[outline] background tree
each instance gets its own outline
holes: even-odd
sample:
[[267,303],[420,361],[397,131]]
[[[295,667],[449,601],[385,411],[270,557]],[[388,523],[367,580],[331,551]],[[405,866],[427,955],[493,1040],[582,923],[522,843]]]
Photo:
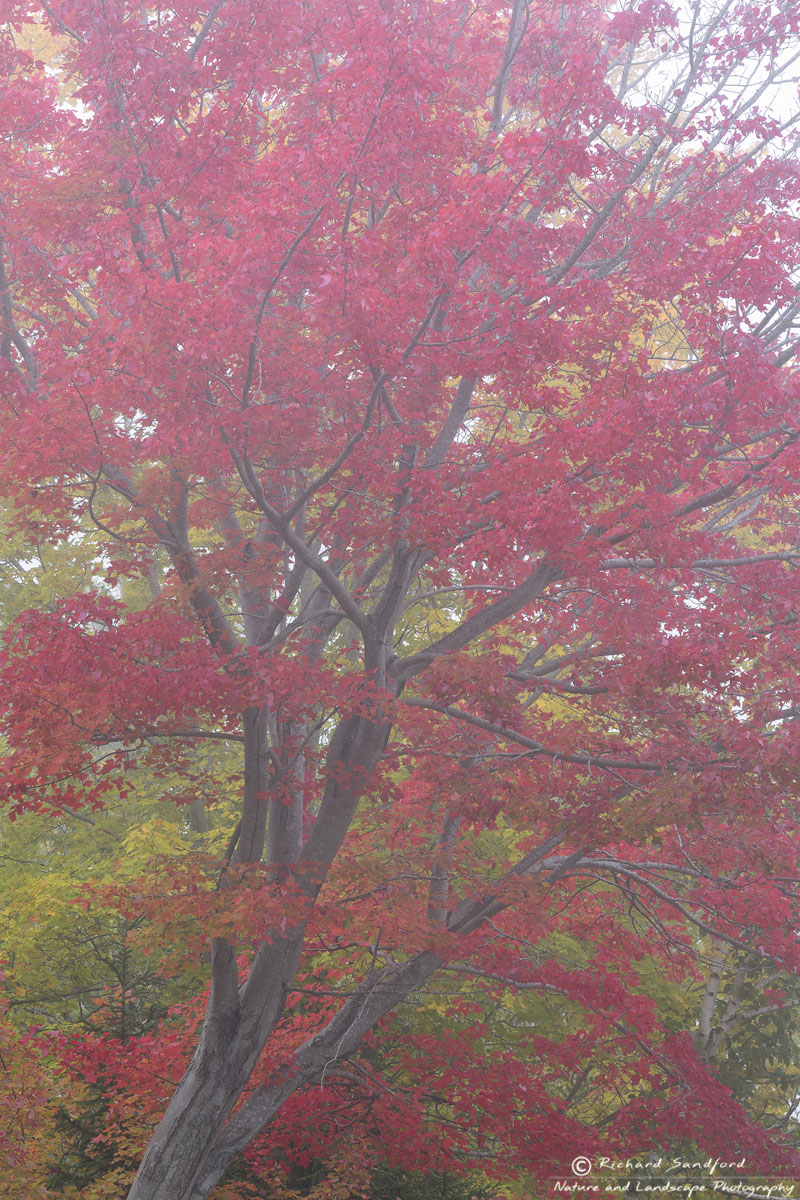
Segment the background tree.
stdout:
[[[338,1063],[364,1051],[330,1100],[407,1118],[410,1103],[464,1127],[461,1161],[484,1152],[505,1175],[571,1158],[576,1138],[640,1147],[700,1136],[712,1147],[738,1139],[752,1161],[797,1169],[790,1149],[746,1118],[688,1038],[664,1027],[622,954],[651,942],[664,972],[673,946],[688,954],[703,937],[796,969],[796,560],[797,382],[793,367],[798,239],[795,113],[784,89],[798,54],[795,5],[695,2],[687,16],[662,4],[330,3],[321,8],[224,0],[208,9],[57,0],[51,4],[9,3],[3,44],[2,477],[18,538],[73,545],[90,523],[102,537],[94,585],[58,608],[22,612],[5,637],[5,794],[12,814],[29,807],[53,816],[130,795],[132,764],[197,777],[181,747],[203,740],[241,751],[241,808],[213,884],[172,895],[178,913],[190,902],[211,943],[211,984],[196,1050],[143,1158],[130,1200],[202,1200],[266,1127],[289,1134]],[[582,1032],[482,1041],[483,1002],[466,995],[453,1008],[474,1038],[398,1039],[411,1101],[380,1100],[368,1069],[399,1005],[452,971],[508,989],[564,992]],[[584,964],[566,970],[551,947],[559,932],[586,943]],[[151,603],[129,607],[112,593],[122,578],[150,580]],[[589,1075],[605,1108],[569,1109]],[[50,70],[36,58],[32,24],[55,46]]]

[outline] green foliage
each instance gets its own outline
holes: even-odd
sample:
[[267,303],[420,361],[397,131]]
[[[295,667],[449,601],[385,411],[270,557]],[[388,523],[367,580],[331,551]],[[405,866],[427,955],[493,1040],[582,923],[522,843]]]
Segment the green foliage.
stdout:
[[57,1192],[73,1189],[84,1190],[108,1173],[114,1165],[117,1157],[117,1145],[106,1134],[108,1103],[101,1087],[93,1085],[83,1097],[58,1107],[54,1120],[54,1129],[59,1145],[58,1157],[52,1160],[47,1178],[47,1186]]
[[368,1200],[488,1200],[497,1193],[485,1183],[474,1177],[462,1177],[446,1171],[426,1173],[403,1171],[385,1166],[379,1166],[373,1175]]

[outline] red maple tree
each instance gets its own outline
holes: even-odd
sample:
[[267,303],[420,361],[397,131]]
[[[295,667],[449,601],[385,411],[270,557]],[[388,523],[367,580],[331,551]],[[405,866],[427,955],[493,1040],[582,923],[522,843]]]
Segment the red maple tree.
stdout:
[[[90,523],[107,537],[94,588],[54,613],[27,611],[6,634],[4,794],[13,810],[102,804],[139,756],[205,737],[241,747],[241,810],[215,890],[195,900],[211,938],[212,980],[195,1054],[152,1137],[129,1200],[203,1200],[247,1146],[258,1163],[270,1125],[289,1143],[321,1093],[381,1123],[387,1153],[423,1161],[430,1108],[447,1109],[454,1160],[470,1161],[478,1112],[501,1171],[549,1169],[586,1146],[646,1147],[692,1137],[720,1147],[733,1128],[754,1162],[797,1163],[738,1109],[688,1037],[661,1027],[630,963],[649,953],[668,965],[707,939],[796,970],[797,610],[799,383],[793,369],[800,196],[791,79],[800,14],[787,0],[690,4],[463,0],[330,0],[325,5],[219,0],[203,13],[184,0],[163,7],[120,0],[7,0],[3,40],[1,309],[2,485],[16,527],[51,541],[79,538]],[[567,996],[587,1014],[582,1028],[550,1041],[531,1025],[506,1045],[485,1040],[486,995],[518,989]],[[451,1027],[397,1029],[388,1016],[437,976],[472,980],[452,1000]],[[558,1089],[558,1078],[593,1067],[621,1099],[600,1130]],[[153,575],[166,569],[149,607],[132,613],[113,594],[118,579]],[[582,967],[567,968],[548,947],[565,924],[594,950]],[[147,1069],[148,1046],[123,1050],[129,1079]],[[25,48],[32,27],[49,33],[49,64]],[[399,1054],[404,1098],[379,1078]]]

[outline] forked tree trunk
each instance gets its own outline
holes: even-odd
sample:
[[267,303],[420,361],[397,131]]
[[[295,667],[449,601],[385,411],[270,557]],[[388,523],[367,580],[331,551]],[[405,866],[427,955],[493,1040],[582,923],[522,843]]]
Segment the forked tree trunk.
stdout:
[[[129,1200],[199,1200],[206,1197],[232,1161],[299,1086],[317,1076],[328,1062],[352,1052],[372,1025],[434,970],[439,960],[423,956],[369,976],[324,1030],[303,1047],[285,1067],[283,1078],[272,1090],[258,1089],[258,1117],[251,1117],[255,1107],[249,1100],[231,1124],[225,1124],[250,1080],[260,1056],[285,1007],[303,947],[305,924],[302,920],[286,933],[268,928],[244,983],[240,985],[234,948],[224,939],[211,940],[212,985],[199,1046],[149,1145],[129,1195]],[[245,773],[241,826],[233,861],[258,861],[262,853],[267,811],[280,833],[273,832],[269,865],[286,865],[312,904],[348,830],[365,784],[383,753],[389,726],[360,716],[343,719],[331,738],[325,762],[328,779],[313,830],[298,856],[294,822],[281,820],[286,805],[270,802],[266,710],[249,709],[244,713]]]
[[[250,1077],[260,1053],[282,1010],[283,984],[271,990],[280,1007],[264,1009],[264,1025],[256,1017],[244,1019],[237,1028],[227,1028],[207,1018],[200,1045],[151,1142],[127,1200],[206,1200],[236,1157],[265,1128],[295,1091],[319,1077],[329,1064],[352,1053],[378,1020],[424,983],[440,965],[440,958],[426,950],[407,962],[375,972],[364,980],[325,1028],[303,1045],[278,1073],[276,1082],[269,1087],[259,1086],[229,1121],[230,1113]],[[298,952],[289,941],[275,948],[274,969],[287,971]]]
[[[261,971],[271,977],[270,985],[260,998],[262,1003],[253,1012],[250,1005],[241,1006],[235,992],[225,999],[212,993],[199,1046],[149,1145],[129,1195],[129,1200],[185,1200],[209,1193],[197,1191],[196,1183],[210,1149],[247,1083],[268,1038],[283,1011],[286,992],[295,971],[300,952],[301,934],[275,943],[269,949],[268,962],[261,963]],[[230,954],[233,971],[236,963],[229,948],[217,947],[218,952]]]

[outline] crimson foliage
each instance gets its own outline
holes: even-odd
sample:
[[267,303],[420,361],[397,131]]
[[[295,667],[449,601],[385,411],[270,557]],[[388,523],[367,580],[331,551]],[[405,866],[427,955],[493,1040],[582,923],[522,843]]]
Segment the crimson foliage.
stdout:
[[[580,1150],[738,1144],[755,1168],[797,1170],[793,1151],[737,1107],[714,1065],[729,1025],[714,1016],[721,978],[703,964],[727,947],[749,971],[796,972],[797,600],[799,395],[793,366],[800,195],[790,77],[799,17],[793,3],[538,2],[221,0],[199,15],[194,4],[7,0],[2,56],[2,486],[16,528],[54,543],[102,534],[93,587],[56,612],[28,611],[9,628],[3,656],[6,752],[2,786],[11,811],[103,805],[142,756],[177,769],[187,741],[228,742],[241,756],[241,814],[214,889],[193,893],[192,910],[211,941],[211,981],[193,1059],[156,1127],[130,1200],[203,1200],[243,1151],[263,1175],[277,1152],[300,1164],[332,1142],[345,1107],[352,1169],[369,1162],[374,1135],[388,1161],[548,1174]],[[694,1031],[666,1026],[646,977],[669,983],[708,979]],[[109,1048],[122,1087],[180,1060],[181,1038]],[[153,602],[135,613],[114,596],[120,579],[150,578]],[[47,35],[49,66],[25,49]]]

